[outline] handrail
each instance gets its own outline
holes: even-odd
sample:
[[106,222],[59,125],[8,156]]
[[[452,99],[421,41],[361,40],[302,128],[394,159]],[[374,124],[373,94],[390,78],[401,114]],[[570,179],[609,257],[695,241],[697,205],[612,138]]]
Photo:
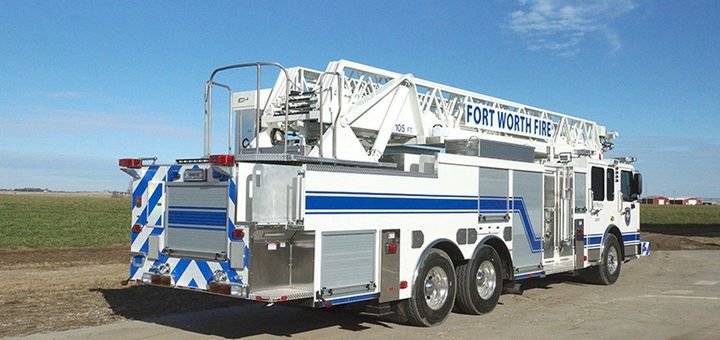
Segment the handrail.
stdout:
[[230,65],[215,69],[211,74],[206,84],[205,91],[205,111],[204,115],[205,119],[205,128],[204,153],[206,157],[210,155],[211,151],[212,110],[212,86],[218,84],[214,82],[214,77],[220,72],[233,69],[252,67],[256,67],[256,101],[255,124],[255,143],[256,153],[259,153],[259,145],[258,140],[260,132],[259,120],[260,110],[260,93],[261,71],[262,66],[273,66],[278,68],[284,73],[286,81],[285,92],[285,102],[284,153],[287,153],[288,111],[289,113],[289,92],[290,84],[294,84],[290,78],[287,69],[277,62],[255,62],[253,63],[246,63]]
[[[322,143],[324,135],[323,126],[324,122],[322,96],[323,98],[323,78],[328,75],[335,76],[337,77],[338,87],[338,108],[337,117],[339,117],[342,111],[342,100],[343,76],[338,72],[327,71],[320,74],[318,78],[319,90],[318,105],[319,103],[319,121],[320,137],[318,141],[318,146],[319,156],[323,158],[323,152]],[[337,134],[337,125],[336,127],[337,118],[334,123],[331,113],[331,127],[333,130],[332,140],[333,152],[333,158],[337,158],[336,146]]]
[[231,87],[225,84],[219,83],[214,81],[210,84],[218,87],[225,88],[228,92],[228,111],[228,153],[232,153],[232,97],[232,91]]

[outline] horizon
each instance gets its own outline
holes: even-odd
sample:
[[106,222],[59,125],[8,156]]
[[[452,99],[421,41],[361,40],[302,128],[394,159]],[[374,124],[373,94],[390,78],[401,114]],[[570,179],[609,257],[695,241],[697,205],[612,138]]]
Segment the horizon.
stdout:
[[[397,72],[412,73],[419,78],[595,121],[620,135],[608,157],[634,156],[645,180],[644,195],[720,197],[720,137],[716,132],[720,117],[712,112],[720,107],[720,37],[711,32],[720,32],[720,1],[698,1],[690,4],[621,0],[586,2],[532,0],[439,6],[435,3],[416,3],[413,7],[400,3],[329,4],[320,2],[296,3],[216,3],[211,7],[190,2],[111,3],[100,6],[90,2],[8,2],[0,16],[0,79],[0,142],[0,188],[40,187],[58,191],[126,191],[130,178],[118,169],[117,160],[124,157],[159,156],[159,164],[202,154],[202,116],[204,83],[212,69],[223,65],[256,60],[276,60],[287,66],[304,66],[323,70],[329,61],[346,59]],[[222,145],[224,126],[214,124],[214,146]],[[222,78],[248,88],[252,81],[246,77]],[[287,17],[324,19],[320,22],[276,21]],[[268,74],[263,84],[265,88],[275,80]]]

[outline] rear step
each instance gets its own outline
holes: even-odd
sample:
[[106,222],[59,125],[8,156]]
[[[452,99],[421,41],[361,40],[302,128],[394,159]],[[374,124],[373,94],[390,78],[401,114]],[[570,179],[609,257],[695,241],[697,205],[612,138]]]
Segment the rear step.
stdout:
[[254,292],[249,294],[250,299],[253,299],[257,301],[270,302],[283,302],[287,301],[304,299],[313,297],[313,292],[311,291],[304,290],[292,288],[280,288],[276,289],[272,289]]

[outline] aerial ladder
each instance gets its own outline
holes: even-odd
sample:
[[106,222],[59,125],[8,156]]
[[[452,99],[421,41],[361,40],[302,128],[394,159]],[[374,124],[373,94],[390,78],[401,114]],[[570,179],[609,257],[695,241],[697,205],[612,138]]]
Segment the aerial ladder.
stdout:
[[[205,156],[211,155],[212,91],[215,87],[223,87],[232,93],[229,113],[228,150],[234,150],[240,159],[255,159],[300,160],[308,162],[354,162],[371,165],[380,161],[388,145],[442,145],[445,141],[482,139],[531,147],[538,162],[552,161],[559,158],[585,156],[601,159],[604,153],[613,147],[612,140],[619,135],[592,121],[420,79],[410,74],[401,74],[345,60],[330,62],[324,72],[302,67],[284,68],[276,63],[259,63],[235,65],[216,70],[208,81],[206,88],[205,132]],[[472,124],[470,108],[489,109],[523,119],[535,119],[549,124],[548,133],[543,136],[485,124]],[[253,67],[257,69],[256,90],[233,93],[229,86],[215,82],[216,73],[235,67]],[[277,66],[281,71],[273,87],[269,89],[260,89],[262,69]]]

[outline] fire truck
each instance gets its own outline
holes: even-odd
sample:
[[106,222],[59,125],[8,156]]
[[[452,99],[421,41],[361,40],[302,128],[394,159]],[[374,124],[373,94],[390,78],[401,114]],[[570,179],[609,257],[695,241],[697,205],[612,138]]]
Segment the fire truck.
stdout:
[[[267,303],[289,302],[319,308],[359,302],[395,313],[411,325],[430,326],[442,323],[453,309],[470,315],[493,311],[502,292],[518,288],[523,280],[561,273],[577,273],[598,284],[610,285],[618,279],[623,263],[649,253],[649,243],[639,240],[641,175],[633,166],[634,157],[605,158],[618,134],[592,121],[484,95],[345,60],[330,62],[324,72],[304,67],[287,68],[275,62],[255,62],[216,68],[205,84],[204,155],[159,165],[154,158],[122,158],[119,162],[120,169],[132,177],[131,252],[129,282],[183,289]],[[218,139],[213,137],[213,91],[228,93],[227,136],[220,136],[222,150],[212,150]],[[218,73],[249,68],[256,87],[239,91],[217,80]],[[270,70],[278,75],[273,87],[262,88],[262,76]]]

